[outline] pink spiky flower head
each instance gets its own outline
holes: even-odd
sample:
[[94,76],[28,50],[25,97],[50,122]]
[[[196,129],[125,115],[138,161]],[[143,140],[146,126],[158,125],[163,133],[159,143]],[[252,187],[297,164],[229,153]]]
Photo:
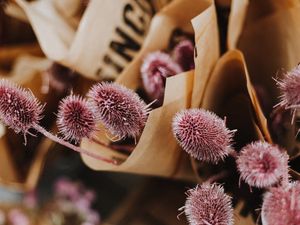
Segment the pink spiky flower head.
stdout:
[[263,225],[300,225],[300,185],[299,181],[295,181],[297,182],[290,183],[286,186],[273,187],[266,193],[263,200],[262,211],[262,221]]
[[4,124],[12,129],[17,133],[21,133],[26,134],[30,128],[33,128],[40,123],[39,122],[42,117],[41,115],[43,111],[43,107],[37,98],[33,95],[31,91],[25,89],[5,79],[0,79],[0,119]]
[[300,107],[300,91],[299,93],[300,87],[300,65],[298,65],[290,71],[286,73],[284,78],[281,80],[277,81],[277,84],[282,94],[280,98],[281,100],[279,104],[277,104],[286,108],[286,109],[290,109],[295,110]]
[[245,146],[241,151],[237,159],[237,166],[240,173],[240,177],[248,184],[251,186],[257,187],[259,188],[268,187],[278,182],[282,178],[287,176],[288,170],[288,155],[280,150],[277,146],[274,146],[266,142],[258,141]]
[[224,121],[215,114],[209,111],[202,109],[188,109],[177,113],[173,119],[173,133],[182,148],[193,157],[201,161],[210,162],[215,164],[224,159],[229,153],[231,149],[231,144],[234,131],[227,129]]
[[65,98],[60,102],[59,107],[57,119],[57,124],[60,132],[64,137],[65,139],[72,140],[76,142],[80,142],[82,138],[90,138],[93,132],[96,131],[96,117],[94,111],[93,113],[93,108],[90,102],[83,98],[79,96],[75,95],[70,95]]
[[191,189],[187,192],[188,196],[185,203],[184,210],[190,225],[233,225],[233,210],[231,202],[231,197],[226,194],[222,186],[215,184],[209,184],[205,183],[197,186],[193,189]]
[[145,102],[133,91],[119,84],[106,82],[102,82],[93,86],[89,92],[88,95],[91,99],[96,114],[110,132],[120,138],[129,137],[135,138],[139,136],[143,129],[145,125],[149,111],[149,109]]
[[180,66],[175,62],[172,59],[168,54],[159,51],[148,54],[145,58],[141,68],[141,74],[144,88],[150,100],[156,100],[160,103],[162,102],[164,95],[165,86],[166,78],[177,74],[182,72]]
[[175,61],[182,67],[183,71],[187,71],[195,68],[194,59],[194,45],[190,40],[186,39],[178,43],[175,47],[173,51],[172,55]]

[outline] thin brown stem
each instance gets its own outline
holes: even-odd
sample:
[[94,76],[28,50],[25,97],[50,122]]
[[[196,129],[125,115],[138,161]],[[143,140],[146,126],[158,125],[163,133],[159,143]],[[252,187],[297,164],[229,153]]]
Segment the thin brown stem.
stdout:
[[72,144],[54,135],[50,132],[49,132],[39,125],[37,125],[33,128],[42,134],[55,142],[56,142],[64,146],[77,152],[82,153],[93,158],[109,163],[113,164],[117,164],[118,163],[114,160],[103,157],[88,151]]

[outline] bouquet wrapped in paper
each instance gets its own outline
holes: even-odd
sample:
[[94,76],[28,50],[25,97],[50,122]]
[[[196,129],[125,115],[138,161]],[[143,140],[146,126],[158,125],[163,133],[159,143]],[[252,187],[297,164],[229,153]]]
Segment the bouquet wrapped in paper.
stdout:
[[[150,53],[159,50],[166,49],[170,43],[174,31],[179,30],[189,33],[193,33],[191,21],[193,19],[195,42],[197,50],[197,56],[199,65],[204,67],[201,71],[202,78],[196,75],[193,70],[172,76],[166,79],[166,86],[164,94],[164,100],[162,106],[151,111],[141,136],[137,142],[130,155],[121,154],[112,149],[101,146],[88,140],[84,140],[81,144],[82,147],[94,152],[106,154],[106,155],[120,160],[120,165],[111,165],[83,156],[84,162],[93,169],[126,172],[169,177],[175,177],[189,179],[193,178],[193,174],[188,157],[181,151],[174,138],[171,131],[171,121],[174,114],[182,109],[189,108],[196,97],[198,88],[203,88],[203,84],[199,87],[200,80],[206,81],[219,55],[219,47],[215,7],[212,1],[201,1],[189,2],[181,0],[176,0],[164,8],[153,18],[149,32],[139,53],[125,69],[116,81],[118,83],[135,90],[142,87],[140,73],[140,69],[144,58]],[[104,133],[98,137],[105,137]]]

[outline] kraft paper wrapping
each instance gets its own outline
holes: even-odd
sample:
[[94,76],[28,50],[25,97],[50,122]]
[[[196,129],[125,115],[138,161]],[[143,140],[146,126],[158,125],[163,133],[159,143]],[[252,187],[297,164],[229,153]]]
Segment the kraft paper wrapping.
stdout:
[[[53,142],[46,138],[42,138],[35,150],[35,152],[30,160],[25,162],[20,162],[19,157],[24,157],[23,155],[24,151],[29,151],[23,144],[23,139],[22,135],[15,135],[14,132],[7,128],[5,128],[5,133],[0,139],[0,181],[1,185],[7,186],[21,191],[25,191],[34,188],[42,171],[45,162],[46,156]],[[17,83],[27,88],[30,88],[35,95],[43,102],[51,103],[48,96],[42,94],[40,89],[42,84],[41,72],[45,71],[51,65],[50,61],[46,59],[28,55],[24,55],[18,57],[15,61],[11,71],[6,74],[0,74],[0,78],[5,78]],[[12,141],[15,142],[12,146]],[[17,145],[18,142],[22,144]]]
[[241,52],[237,50],[231,50],[223,55],[219,60],[214,70],[207,83],[205,92],[200,107],[210,110],[218,114],[222,118],[226,117],[226,123],[229,128],[238,130],[235,136],[235,142],[238,148],[242,147],[252,141],[260,139],[265,139],[272,143],[268,129],[266,129],[266,120],[259,105],[255,92],[251,84],[245,61]]
[[84,3],[86,1],[78,0],[53,0],[53,4],[55,8],[64,18],[70,25],[76,29],[80,21],[81,16],[84,11],[86,6]]
[[[76,71],[88,78],[93,80],[110,79],[115,79],[123,69],[133,58],[140,48],[147,33],[151,19],[154,14],[162,5],[167,3],[167,0],[162,0],[157,2],[144,0],[143,1],[125,0],[116,2],[109,0],[91,0],[88,5],[76,29],[72,26],[64,13],[62,13],[62,5],[66,4],[70,1],[65,0],[58,5],[58,1],[48,0],[43,0],[29,3],[23,0],[15,0],[25,12],[34,30],[42,49],[47,57]],[[69,8],[63,11],[69,11]]]
[[[123,158],[125,160],[121,165],[116,166],[92,159],[91,157],[82,156],[85,163],[94,170],[106,170],[135,173],[159,176],[187,179],[194,179],[194,175],[187,155],[181,150],[172,134],[171,123],[174,114],[182,109],[189,108],[191,104],[191,100],[193,89],[194,71],[190,71],[167,78],[164,102],[162,106],[153,110],[150,114],[142,135],[135,148],[129,157],[124,157],[112,150],[100,146],[87,140],[82,141],[82,147],[90,150],[96,153]],[[213,2],[200,0],[190,1],[178,0],[172,2],[153,18],[148,35],[140,52],[119,77],[116,82],[120,83],[132,89],[136,89],[141,86],[140,75],[140,68],[143,59],[146,54],[154,51],[167,48],[171,37],[174,30],[179,28],[187,32],[192,32],[191,20],[193,17],[200,18],[194,21],[194,27],[200,28],[195,30],[196,42],[197,47],[205,44],[210,49],[218,48],[217,38],[213,36],[217,33],[210,31],[217,29],[202,29],[201,25],[205,28],[216,25],[216,21]],[[213,57],[202,57],[202,65],[212,65],[214,60]],[[198,22],[203,24],[197,24]]]
[[[243,53],[248,67],[251,80],[253,84],[261,93],[263,101],[261,101],[265,116],[269,119],[273,106],[280,102],[278,98],[280,93],[273,78],[281,78],[284,72],[289,70],[297,65],[300,60],[300,44],[299,40],[300,34],[300,2],[297,0],[269,0],[265,1],[255,0],[249,2],[248,0],[233,0],[229,23],[228,40],[228,45],[229,49],[239,48]],[[280,138],[276,138],[275,134],[272,135],[276,142],[288,149],[290,154],[295,154],[293,150],[295,146],[295,138],[296,134],[294,126],[287,128],[284,136]]]
[[206,1],[206,7],[204,11],[192,20],[192,24],[195,32],[195,44],[196,42],[195,51],[195,73],[193,91],[192,102],[191,107],[198,107],[202,101],[203,95],[205,91],[207,82],[212,71],[218,59],[220,54],[219,45],[219,38],[216,14],[216,10],[214,5],[212,1]]
[[[214,112],[222,118],[226,118],[226,124],[229,129],[238,129],[234,137],[234,148],[238,150],[242,147],[251,142],[257,140],[267,140],[271,142],[270,134],[266,128],[265,130],[266,120],[258,103],[256,95],[249,78],[249,76],[244,58],[241,52],[236,50],[231,50],[224,54],[218,61],[207,83],[200,107]],[[256,224],[250,213],[244,217],[241,213],[248,202],[238,194],[233,196],[238,203],[235,208],[235,224],[237,225],[241,224],[252,225]],[[199,172],[200,180],[213,172],[213,167],[207,164],[197,163],[196,165]],[[239,193],[240,190],[229,190],[234,193]],[[238,184],[238,180],[233,181],[238,186],[234,187],[239,189]],[[223,166],[216,170],[224,170]],[[233,166],[236,164],[231,164],[229,165]]]

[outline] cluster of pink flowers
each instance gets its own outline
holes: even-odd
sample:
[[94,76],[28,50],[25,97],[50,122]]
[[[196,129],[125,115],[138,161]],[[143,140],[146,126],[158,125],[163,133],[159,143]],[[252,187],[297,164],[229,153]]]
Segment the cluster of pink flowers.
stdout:
[[[235,158],[238,170],[240,174],[240,178],[250,186],[258,188],[266,188],[267,191],[263,199],[262,216],[263,225],[275,225],[300,224],[300,183],[297,181],[293,183],[290,180],[288,172],[289,167],[288,164],[289,157],[285,150],[263,141],[257,141],[243,147],[239,153],[235,151],[231,145],[234,134],[234,132],[226,128],[225,121],[212,112],[201,109],[188,109],[180,112],[175,115],[173,121],[173,133],[179,144],[190,156],[202,162],[218,163],[223,160],[226,156],[230,155]],[[216,184],[205,183],[189,191],[184,210],[191,225],[200,225],[210,224],[214,225],[225,224],[223,225],[233,224],[233,212],[230,197],[225,193],[221,186]]]
[[74,150],[88,155],[95,158],[111,163],[115,163],[115,161],[93,154],[88,151],[83,149],[68,142],[64,139],[80,142],[84,138],[91,138],[96,130],[97,123],[102,122],[109,131],[120,138],[129,137],[137,138],[142,131],[145,125],[149,111],[148,105],[133,91],[121,85],[113,83],[103,82],[94,85],[87,95],[88,99],[72,94],[62,100],[59,105],[57,122],[60,134],[64,136],[61,138],[52,134],[39,125],[43,111],[43,106],[35,96],[29,91],[7,80],[2,79],[0,82],[0,120],[7,126],[11,128],[17,133],[23,133],[26,141],[26,134],[30,134],[30,129],[38,131],[54,141]]
[[[17,208],[13,208],[6,213],[1,211],[0,210],[0,224],[4,224],[6,220],[13,225],[27,225],[31,224],[31,220],[35,220],[37,215],[43,215],[44,220],[51,220],[56,217],[55,221],[51,221],[50,224],[68,224],[68,220],[72,220],[75,224],[88,225],[96,225],[100,224],[100,216],[98,212],[92,208],[92,206],[96,199],[96,193],[93,191],[85,187],[82,183],[73,181],[68,178],[62,177],[55,181],[52,195],[49,196],[45,199],[40,200],[36,191],[27,192],[23,199],[23,204],[24,210]],[[30,214],[33,217],[30,219]]]
[[77,183],[70,180],[66,178],[61,178],[56,182],[54,192],[54,197],[53,202],[55,206],[55,211],[63,216],[67,215],[72,215],[76,216],[80,220],[82,225],[96,225],[100,223],[100,216],[96,211],[92,209],[92,205],[95,200],[96,196],[94,192],[85,188],[81,183]]

